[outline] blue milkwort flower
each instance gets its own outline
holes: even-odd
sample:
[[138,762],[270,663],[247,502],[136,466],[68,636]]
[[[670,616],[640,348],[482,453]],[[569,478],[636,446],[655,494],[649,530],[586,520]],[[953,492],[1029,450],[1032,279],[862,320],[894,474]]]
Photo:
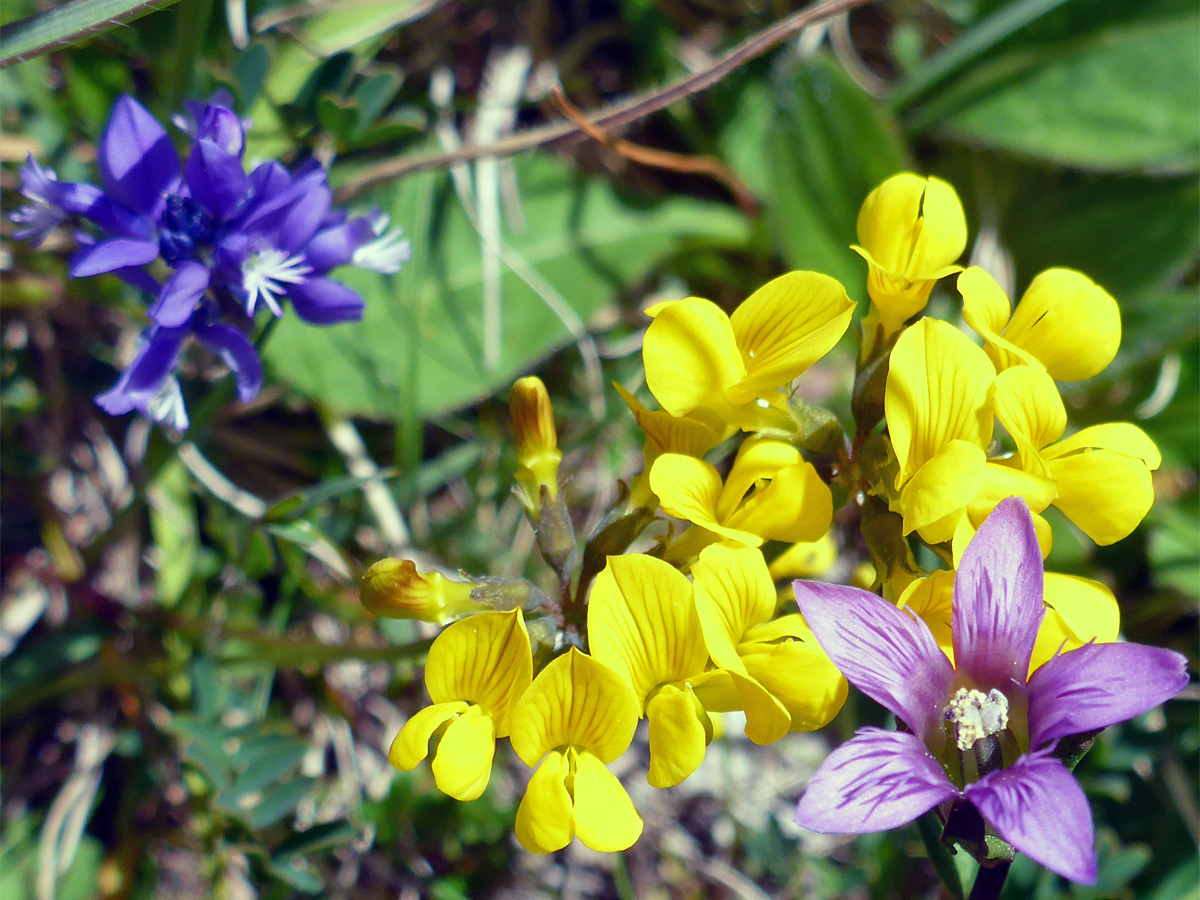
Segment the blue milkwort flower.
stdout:
[[20,238],[39,244],[49,231],[76,217],[91,222],[96,233],[78,232],[80,247],[68,266],[72,278],[111,273],[155,297],[148,310],[151,326],[143,333],[138,354],[115,387],[96,398],[113,415],[136,410],[155,419],[186,427],[182,396],[173,373],[186,340],[191,336],[223,359],[235,374],[240,399],[251,400],[262,385],[262,365],[247,334],[260,307],[281,317],[286,299],[305,322],[322,325],[361,319],[364,301],[355,291],[325,276],[336,266],[351,265],[391,274],[408,258],[409,246],[396,229],[384,234],[387,222],[378,212],[352,218],[334,207],[324,168],[313,160],[289,170],[275,160],[262,163],[247,174],[243,162],[247,121],[236,116],[229,95],[221,91],[206,103],[189,102],[175,122],[194,142],[183,165],[164,127],[133,97],[119,97],[96,150],[101,186],[58,182],[55,173],[30,158],[22,171],[22,192],[30,202],[12,214]]
[[799,803],[795,818],[800,826],[826,833],[867,833],[898,827],[937,807],[943,819],[959,804],[972,805],[1000,838],[1049,869],[1076,882],[1094,883],[1096,864],[1090,807],[1078,782],[1054,752],[1060,739],[1093,732],[1143,713],[1179,692],[1188,682],[1185,657],[1173,651],[1130,643],[1090,644],[1054,657],[1028,676],[1031,655],[1042,616],[1043,561],[1028,509],[1019,497],[999,503],[965,551],[955,579],[952,616],[953,666],[924,623],[875,595],[849,587],[803,582],[794,585],[799,607],[824,650],[852,684],[893,713],[908,731],[864,728],[822,762]]

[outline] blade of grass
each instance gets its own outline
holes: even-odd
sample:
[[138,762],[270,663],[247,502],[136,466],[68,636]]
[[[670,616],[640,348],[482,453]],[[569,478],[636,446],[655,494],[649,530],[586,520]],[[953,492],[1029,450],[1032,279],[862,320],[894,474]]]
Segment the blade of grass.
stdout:
[[75,0],[44,12],[0,27],[0,68],[77,42],[104,32],[116,25],[132,21],[148,13],[173,5],[179,0]]

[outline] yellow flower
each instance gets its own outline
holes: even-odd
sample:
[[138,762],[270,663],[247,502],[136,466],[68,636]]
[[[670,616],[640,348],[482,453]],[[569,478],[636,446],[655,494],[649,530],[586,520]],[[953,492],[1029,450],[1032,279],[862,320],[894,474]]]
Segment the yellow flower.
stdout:
[[712,736],[712,725],[697,690],[724,677],[722,673],[705,671],[709,658],[693,600],[693,587],[686,577],[665,561],[640,554],[609,557],[605,568],[594,580],[588,604],[588,641],[592,655],[622,677],[632,687],[640,705],[640,714],[648,717],[650,753],[649,784],[661,788],[679,784],[699,767]]
[[[787,579],[818,577],[827,573],[833,568],[837,560],[837,545],[832,535],[828,533],[815,541],[794,543],[770,563],[769,572],[772,580],[777,582]],[[786,591],[788,597],[795,596],[789,586]]]
[[649,410],[634,396],[615,382],[614,387],[633,413],[639,427],[645,435],[644,450],[644,470],[635,480],[630,489],[631,501],[638,506],[654,507],[659,503],[649,486],[649,471],[656,459],[664,453],[678,453],[699,458],[733,433],[734,429],[730,426],[713,424],[702,417],[688,416],[674,416],[663,410]]
[[[1046,662],[1062,647],[1065,653],[1093,640],[1100,643],[1117,641],[1119,633],[1119,607],[1111,591],[1101,583],[1075,576],[1045,572],[1043,594],[1046,611],[1036,641],[1029,669],[1029,675]],[[897,605],[908,609],[926,622],[939,646],[953,662],[952,624],[952,601],[955,571],[940,570],[913,582],[902,592]]]
[[1153,441],[1140,428],[1128,423],[1109,423],[1087,427],[1064,439],[1066,411],[1052,378],[1041,366],[1020,365],[1005,370],[995,379],[995,413],[1017,445],[1016,461],[1024,471],[1049,479],[1055,487],[1054,505],[1099,545],[1108,545],[1127,536],[1141,522],[1153,503],[1154,495],[1151,472],[1161,464],[1161,456]]
[[362,577],[360,583],[360,600],[369,611],[380,617],[416,619],[431,622],[442,623],[482,608],[471,598],[472,584],[451,581],[438,573],[420,573],[412,561],[404,559],[384,559],[373,564]]
[[515,831],[520,843],[532,853],[549,853],[566,846],[576,834],[590,849],[606,852],[628,849],[642,833],[642,821],[620,782],[604,767],[622,754],[631,742],[638,718],[638,701],[629,685],[612,670],[575,648],[552,661],[522,696],[513,713],[510,740],[517,755],[535,770],[517,812]]
[[514,476],[518,484],[524,504],[536,521],[541,504],[539,499],[542,487],[548,490],[551,500],[557,496],[558,486],[557,473],[563,455],[558,447],[552,407],[547,391],[542,381],[535,376],[528,376],[515,382],[510,392],[509,405],[515,432],[518,454],[518,465]]
[[986,448],[990,442],[994,419],[989,393],[996,374],[985,353],[949,323],[925,318],[906,330],[897,341],[891,355],[885,394],[885,412],[891,442],[899,467],[894,486],[899,495],[891,501],[891,509],[902,513],[904,534],[918,531],[931,544],[950,540],[966,508],[977,497],[987,472]]
[[958,288],[964,299],[964,319],[986,341],[986,351],[999,371],[1021,363],[1040,365],[1056,380],[1073,381],[1089,378],[1103,370],[1115,356],[1121,339],[1121,324],[1117,303],[1108,293],[1077,271],[1059,268],[1045,270],[1033,279],[1011,316],[1009,299],[992,277],[979,267],[970,267],[959,276]]
[[967,231],[962,205],[953,187],[937,178],[924,178],[911,173],[902,173],[891,177],[871,192],[862,205],[857,224],[859,244],[851,247],[869,263],[868,290],[873,305],[864,322],[864,351],[874,345],[875,331],[881,327],[885,338],[898,331],[905,321],[923,310],[935,281],[962,269],[954,264],[966,247]]
[[776,590],[760,550],[716,545],[704,549],[693,569],[696,608],[708,650],[714,663],[729,674],[747,720],[745,734],[758,745],[773,742],[788,732],[814,730],[830,722],[846,700],[847,685],[798,613],[775,618]]
[[676,417],[692,414],[718,431],[728,424],[747,431],[766,427],[790,431],[794,427],[785,411],[758,402],[803,373],[836,344],[847,328],[854,305],[841,284],[831,277],[813,272],[794,272],[778,277],[754,292],[730,317],[712,302],[695,297],[658,304],[647,311],[654,318],[645,335],[643,357],[648,387],[664,410]]
[[816,541],[828,530],[832,516],[832,494],[814,469],[793,445],[768,439],[750,439],[744,442],[724,483],[714,466],[702,460],[676,453],[663,454],[655,462],[650,473],[650,485],[660,499],[663,510],[710,533],[709,541],[722,539],[757,547],[765,540]]
[[460,801],[478,798],[489,782],[496,738],[509,734],[514,705],[532,681],[531,646],[520,609],[504,612],[483,612],[447,627],[432,644],[425,668],[425,683],[433,704],[414,715],[396,736],[389,751],[389,762],[403,772],[416,767],[428,754],[430,740],[435,733],[442,732],[431,767],[438,789]]

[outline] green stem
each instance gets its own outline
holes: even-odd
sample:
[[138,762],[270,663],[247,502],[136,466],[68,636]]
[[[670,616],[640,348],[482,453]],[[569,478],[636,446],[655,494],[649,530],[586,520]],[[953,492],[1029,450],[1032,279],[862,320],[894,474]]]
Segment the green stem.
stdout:
[[942,825],[934,812],[930,811],[917,819],[917,826],[928,856],[940,880],[954,900],[963,900],[964,891],[957,868],[949,851],[941,841]]

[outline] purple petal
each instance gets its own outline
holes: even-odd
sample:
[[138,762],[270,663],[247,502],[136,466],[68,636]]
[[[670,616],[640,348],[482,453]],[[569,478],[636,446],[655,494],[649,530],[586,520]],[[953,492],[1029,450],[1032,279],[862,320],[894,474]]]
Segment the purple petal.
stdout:
[[800,610],[830,659],[852,684],[900,718],[918,737],[925,738],[932,729],[942,729],[941,716],[954,675],[954,669],[924,623],[875,595],[859,589],[814,582],[795,581],[793,585]]
[[71,214],[86,217],[111,235],[141,240],[155,240],[155,228],[152,222],[105,195],[92,185],[80,183],[62,183],[58,192],[59,202],[62,208]]
[[250,183],[238,157],[227,152],[211,140],[197,140],[187,164],[185,179],[193,197],[220,221],[231,215],[250,194]]
[[796,823],[811,830],[826,833],[864,833],[882,831],[910,822],[938,804],[959,794],[959,790],[948,778],[938,763],[915,735],[864,727],[850,740],[827,757],[809,783],[795,814]]
[[188,329],[153,327],[144,334],[144,342],[136,357],[120,378],[116,386],[96,398],[96,403],[112,415],[121,415],[137,409],[144,411],[148,403],[174,369],[182,344],[188,333]]
[[111,271],[111,274],[138,290],[155,297],[160,293],[160,286],[157,281],[142,268],[136,267],[127,267]]
[[164,128],[142,105],[128,95],[123,95],[115,104],[108,124],[97,148],[97,161],[102,183],[107,193],[136,212],[152,217],[156,214],[162,198],[173,187],[179,176],[180,168],[178,156]]
[[361,319],[365,303],[356,292],[345,286],[325,278],[312,278],[301,284],[289,286],[288,293],[297,314],[306,321],[314,324],[325,325]]
[[979,687],[1009,691],[1014,684],[1023,687],[1036,637],[1043,615],[1043,561],[1030,513],[1022,498],[1012,496],[997,505],[964,551],[955,579],[952,624],[954,655],[958,672],[967,674]]
[[1037,753],[1019,757],[1012,766],[992,773],[965,788],[965,794],[1002,838],[1046,868],[1071,880],[1086,884],[1094,884],[1096,877],[1096,859],[1090,807],[1080,785],[1062,763],[1047,753]]
[[313,237],[331,206],[332,198],[331,192],[327,186],[320,184],[315,187],[289,210],[287,215],[280,224],[276,234],[275,243],[290,256],[298,251]]
[[1171,650],[1130,643],[1089,644],[1053,658],[1035,671],[1029,682],[1029,725],[1031,746],[1037,748],[1046,742],[1066,736],[1100,729],[1129,719],[1157,706],[1176,694],[1188,683],[1186,657]]
[[188,321],[209,284],[209,269],[196,261],[184,261],[177,269],[164,286],[160,295],[149,311],[150,318],[159,325],[171,327],[181,326]]
[[262,384],[263,374],[261,362],[253,345],[242,332],[231,326],[220,324],[212,324],[197,329],[197,337],[210,350],[220,356],[235,375],[239,397],[244,403],[252,399],[258,394]]
[[350,262],[355,250],[374,239],[375,235],[369,220],[364,217],[358,217],[342,224],[318,232],[304,248],[305,260],[315,273],[323,273]]
[[226,152],[240,159],[245,141],[242,121],[232,109],[225,105],[218,104],[211,102],[196,111],[196,139],[201,140],[210,140]]
[[72,258],[69,268],[70,276],[74,278],[86,277],[109,272],[126,267],[139,267],[148,264],[158,257],[159,251],[157,242],[122,238],[115,238],[97,243],[81,250]]
[[310,192],[324,183],[326,175],[323,169],[318,168],[305,171],[303,175],[292,177],[283,170],[283,177],[287,179],[280,187],[279,172],[276,168],[266,169],[257,181],[254,177],[264,167],[260,166],[250,178],[255,189],[255,202],[239,222],[238,228],[247,231],[268,232],[278,228],[294,204],[301,201]]

